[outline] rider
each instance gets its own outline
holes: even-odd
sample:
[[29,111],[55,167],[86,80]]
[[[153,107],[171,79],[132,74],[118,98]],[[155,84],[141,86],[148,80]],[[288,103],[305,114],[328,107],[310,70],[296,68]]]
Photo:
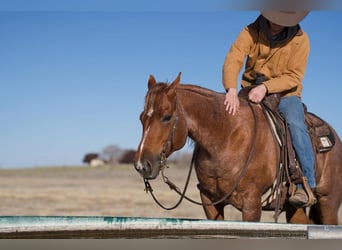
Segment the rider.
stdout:
[[[302,84],[309,53],[309,39],[307,35],[298,24],[308,13],[304,11],[261,11],[261,15],[254,22],[243,29],[231,47],[226,56],[223,67],[223,74],[222,81],[226,92],[224,103],[226,111],[232,115],[237,114],[239,109],[239,102],[237,88],[238,77],[246,58],[245,69],[242,76],[242,87],[257,85],[249,93],[248,98],[255,103],[260,103],[267,94],[280,93],[281,99],[278,108],[282,114],[288,125],[296,154],[302,168],[303,173],[306,178],[311,189],[316,189],[314,169],[314,154],[311,142],[305,123],[303,106],[301,100]],[[302,185],[298,183],[295,193],[289,199],[290,203],[298,207],[304,207],[308,205],[309,198]]]

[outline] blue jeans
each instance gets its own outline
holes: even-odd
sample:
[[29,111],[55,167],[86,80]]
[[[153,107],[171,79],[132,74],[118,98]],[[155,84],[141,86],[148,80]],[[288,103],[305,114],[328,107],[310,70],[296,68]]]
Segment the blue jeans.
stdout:
[[290,96],[288,97],[283,97],[280,102],[278,109],[282,114],[288,125],[295,152],[298,160],[301,166],[304,176],[307,178],[309,186],[312,188],[316,187],[315,175],[314,170],[314,165],[315,161],[313,149],[309,134],[305,122],[304,113],[304,109],[300,98],[296,96]]

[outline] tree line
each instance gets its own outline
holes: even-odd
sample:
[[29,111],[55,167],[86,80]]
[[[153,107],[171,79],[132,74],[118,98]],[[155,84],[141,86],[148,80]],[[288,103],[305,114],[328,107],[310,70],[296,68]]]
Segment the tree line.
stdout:
[[[102,151],[98,152],[89,152],[84,155],[82,162],[86,164],[90,164],[96,160],[100,160],[103,164],[107,164],[113,166],[120,164],[133,164],[135,155],[137,150],[131,149],[123,149],[116,145],[107,145]],[[184,151],[177,151],[170,156],[169,161],[175,164],[188,164],[191,160],[192,152]]]

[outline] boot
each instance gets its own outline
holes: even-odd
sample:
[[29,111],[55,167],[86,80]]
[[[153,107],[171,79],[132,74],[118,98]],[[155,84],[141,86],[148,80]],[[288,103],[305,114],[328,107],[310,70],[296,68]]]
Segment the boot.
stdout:
[[296,207],[299,208],[307,207],[308,206],[312,204],[309,204],[309,198],[305,190],[301,188],[297,188],[295,192],[288,200],[290,203],[291,204]]

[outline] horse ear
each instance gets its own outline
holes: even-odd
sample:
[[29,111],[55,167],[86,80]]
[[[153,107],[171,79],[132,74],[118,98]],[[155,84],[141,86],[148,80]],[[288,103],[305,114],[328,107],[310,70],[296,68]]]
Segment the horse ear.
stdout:
[[179,72],[177,77],[172,83],[170,86],[170,88],[176,88],[178,84],[179,85],[180,84],[181,72]]
[[149,76],[148,85],[148,89],[151,89],[156,83],[156,81],[153,75],[151,75]]

